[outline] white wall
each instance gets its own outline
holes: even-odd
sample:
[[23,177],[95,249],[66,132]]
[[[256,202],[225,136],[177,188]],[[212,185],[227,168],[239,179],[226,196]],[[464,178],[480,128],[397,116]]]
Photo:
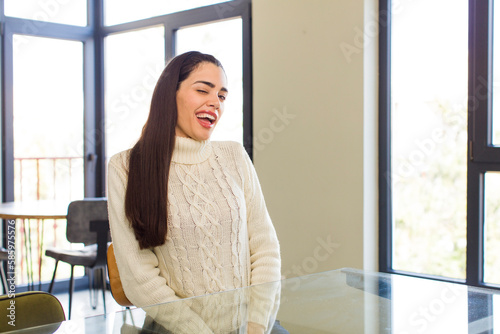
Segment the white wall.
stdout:
[[377,146],[376,121],[376,32],[362,34],[368,22],[375,20],[371,6],[377,2],[373,0],[253,0],[252,9],[253,30],[254,162],[259,175],[269,211],[276,227],[282,248],[283,274],[289,277],[344,267],[364,268],[376,271],[377,245],[376,178],[377,174],[376,151]]

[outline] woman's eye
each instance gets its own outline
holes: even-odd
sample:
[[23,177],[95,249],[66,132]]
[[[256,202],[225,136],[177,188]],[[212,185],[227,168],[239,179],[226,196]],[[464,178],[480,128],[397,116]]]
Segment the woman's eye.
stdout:
[[219,95],[219,98],[223,101],[227,100],[226,99],[226,96],[222,95]]
[[201,93],[207,94],[207,91],[203,90],[196,90]]

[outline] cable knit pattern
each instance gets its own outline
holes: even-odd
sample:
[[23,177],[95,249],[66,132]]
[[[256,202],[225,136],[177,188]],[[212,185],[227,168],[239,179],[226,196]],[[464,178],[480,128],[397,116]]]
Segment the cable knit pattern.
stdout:
[[[280,280],[280,260],[279,245],[274,228],[268,214],[255,170],[248,156],[240,144],[232,142],[200,142],[186,138],[177,137],[170,170],[168,196],[168,232],[165,244],[153,249],[140,250],[129,223],[124,214],[124,196],[127,182],[129,151],[121,152],[110,159],[108,173],[108,205],[111,231],[117,263],[125,293],[131,302],[140,307],[167,302],[177,299],[234,289],[254,284]],[[205,309],[198,312],[190,319],[202,327],[206,325],[211,311]],[[235,320],[228,317],[224,328],[235,327]],[[268,319],[252,319],[252,321],[267,324]]]

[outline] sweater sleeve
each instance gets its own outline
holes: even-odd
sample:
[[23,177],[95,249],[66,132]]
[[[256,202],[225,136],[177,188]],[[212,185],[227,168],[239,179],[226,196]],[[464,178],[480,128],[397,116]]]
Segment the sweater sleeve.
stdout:
[[277,281],[281,279],[281,265],[280,248],[277,236],[266,206],[260,184],[254,167],[246,151],[242,148],[246,174],[245,185],[244,190],[247,209],[247,224],[248,228],[251,268],[251,273],[250,284],[252,285]]
[[[280,247],[274,226],[268,213],[259,181],[254,167],[246,151],[242,148],[244,161],[246,170],[245,189],[245,198],[247,209],[247,224],[248,228],[251,270],[250,284],[254,285],[271,282],[278,282],[281,278],[281,266]],[[258,323],[267,327],[277,309],[277,305],[279,302],[279,284],[265,284],[258,287],[253,287],[250,304],[249,321]]]
[[[124,203],[128,172],[128,159],[126,154],[122,153],[112,157],[108,166],[108,210],[111,234],[115,251],[117,265],[124,291],[128,299],[137,307],[142,307],[170,302],[180,299],[167,284],[166,279],[159,275],[158,258],[152,249],[140,249],[129,221],[126,217]],[[182,303],[178,307],[185,308],[183,312],[176,312],[177,332],[188,333],[195,329],[200,333],[212,333],[200,317]],[[171,324],[172,314],[167,314],[173,307],[167,304],[169,306],[152,308],[148,313],[161,324]],[[185,331],[180,330],[183,326]]]

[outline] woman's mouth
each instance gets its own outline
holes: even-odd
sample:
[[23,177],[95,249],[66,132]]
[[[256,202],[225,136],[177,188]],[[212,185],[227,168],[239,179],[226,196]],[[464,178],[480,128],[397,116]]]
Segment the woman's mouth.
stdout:
[[217,119],[217,114],[214,113],[209,111],[203,111],[195,114],[199,123],[204,127],[207,128],[212,128],[214,125]]

